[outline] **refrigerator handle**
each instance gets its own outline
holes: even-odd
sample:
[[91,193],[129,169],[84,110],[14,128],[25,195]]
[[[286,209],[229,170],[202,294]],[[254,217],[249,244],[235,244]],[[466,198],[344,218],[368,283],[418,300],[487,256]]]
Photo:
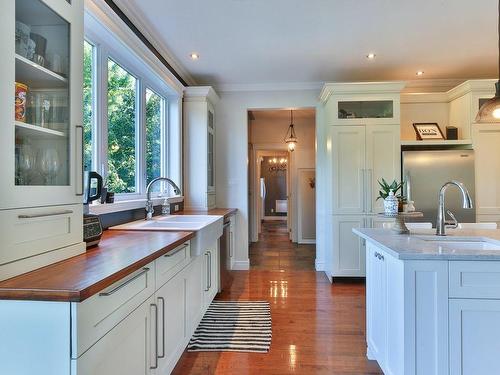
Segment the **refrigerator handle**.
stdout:
[[406,196],[408,201],[412,200],[411,197],[411,176],[409,172],[408,171],[404,177],[404,179],[406,186]]

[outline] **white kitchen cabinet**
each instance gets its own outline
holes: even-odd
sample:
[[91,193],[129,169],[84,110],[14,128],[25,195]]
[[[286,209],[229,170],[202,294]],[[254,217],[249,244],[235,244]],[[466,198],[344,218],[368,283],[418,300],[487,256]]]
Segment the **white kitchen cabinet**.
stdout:
[[184,185],[185,207],[192,209],[206,209],[215,208],[215,194],[216,190],[215,171],[216,143],[216,125],[215,106],[219,99],[212,87],[204,86],[197,87],[193,86],[185,88],[184,95],[183,109],[184,117],[183,121],[184,125]]
[[213,245],[208,248],[203,255],[204,263],[203,271],[204,289],[204,302],[206,307],[208,307],[217,293],[219,288],[218,287],[219,278],[218,273],[219,273],[218,244],[216,241]]
[[[0,2],[0,43],[4,55],[0,65],[0,123],[4,124],[1,131],[0,144],[3,177],[0,182],[0,213],[7,240],[2,249],[2,258],[9,258],[9,262],[0,261],[0,279],[11,277],[84,252],[82,217],[83,172],[82,165],[83,119],[82,115],[83,49],[83,0],[64,1],[56,0],[17,0]],[[34,61],[35,56],[28,51],[27,44],[33,39],[40,60]],[[20,238],[27,241],[21,243]]]
[[184,349],[184,343],[186,335],[186,289],[185,272],[180,272],[171,279],[155,293],[156,304],[158,309],[158,322],[157,326],[158,346],[156,353],[158,363],[157,374],[166,374],[170,373],[181,354]]
[[[52,0],[17,0],[0,2],[0,43],[4,57],[0,65],[0,121],[3,125],[0,140],[3,177],[0,183],[0,209],[10,209],[82,203],[82,130],[83,34],[83,0],[64,1]],[[34,62],[25,47],[31,37],[39,43],[35,48],[43,60],[44,65]],[[18,97],[16,107],[14,100],[14,82],[25,85]]]
[[382,177],[389,183],[395,180],[400,181],[401,169],[400,126],[393,125],[382,125],[366,126],[366,159],[365,168],[366,213],[378,213],[384,211],[383,200],[377,200],[378,194],[380,188],[378,182]]
[[190,337],[198,325],[204,311],[203,307],[204,305],[204,281],[203,277],[204,257],[200,256],[200,257],[195,258],[185,271],[186,287],[186,319],[187,335]]
[[357,214],[365,212],[365,177],[364,173],[365,169],[365,126],[331,126],[332,152],[332,214]]
[[448,261],[428,261],[398,260],[370,241],[367,241],[366,249],[367,263],[366,287],[367,321],[367,357],[377,361],[385,374],[426,375],[431,374],[435,375],[448,374]]
[[342,276],[351,277],[365,277],[365,250],[364,241],[352,232],[352,228],[361,228],[367,226],[365,216],[353,215],[344,215],[342,216],[333,216],[332,221],[333,225],[332,232],[333,241],[331,251],[333,252],[332,265],[332,277]]
[[500,368],[500,300],[478,299],[450,299],[449,304],[449,361],[450,375],[462,375],[497,374]]
[[158,310],[152,297],[144,302],[135,310],[117,325],[79,358],[71,360],[71,375],[109,375],[113,374],[128,375],[150,375],[157,362],[155,356],[156,348],[156,328]]
[[477,218],[484,222],[484,215],[500,215],[500,125],[496,124],[473,124],[473,143],[475,158],[475,177],[476,181],[475,185],[476,193],[475,205]]
[[332,150],[332,202],[333,214],[344,214],[377,213],[383,211],[383,201],[377,200],[379,188],[378,181],[382,178],[390,182],[394,180],[400,180],[400,142],[399,138],[400,128],[394,125],[354,125],[350,126],[331,126]]
[[366,300],[367,312],[366,321],[368,346],[369,350],[367,354],[370,359],[380,358],[382,363],[379,363],[382,368],[385,366],[386,353],[387,347],[387,319],[381,317],[387,317],[387,273],[385,257],[378,249],[368,244],[366,250],[366,271],[367,275],[366,288]]

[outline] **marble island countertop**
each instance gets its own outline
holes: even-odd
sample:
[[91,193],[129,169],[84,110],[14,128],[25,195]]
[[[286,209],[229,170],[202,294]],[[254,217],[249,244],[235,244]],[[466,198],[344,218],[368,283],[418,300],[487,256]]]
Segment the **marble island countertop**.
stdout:
[[366,228],[358,229],[354,228],[353,232],[368,241],[371,241],[391,255],[398,259],[415,260],[496,260],[500,261],[500,230],[447,229],[447,235],[443,237],[435,235],[435,229],[429,230],[419,230],[413,231],[408,235],[397,234],[388,229],[370,229]]

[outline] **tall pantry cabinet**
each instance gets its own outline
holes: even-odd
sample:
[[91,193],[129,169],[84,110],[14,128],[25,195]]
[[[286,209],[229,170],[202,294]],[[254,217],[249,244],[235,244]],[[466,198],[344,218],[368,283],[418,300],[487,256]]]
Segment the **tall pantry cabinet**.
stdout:
[[185,207],[189,209],[211,209],[216,207],[215,164],[215,145],[216,129],[215,106],[220,98],[210,86],[193,86],[185,88],[183,106],[184,122],[184,183]]
[[0,2],[0,44],[2,48],[2,59],[0,63],[0,122],[2,127],[0,141],[2,160],[0,186],[0,235],[2,242],[0,253],[0,280],[16,275],[77,254],[84,251],[82,228],[82,142],[83,138],[82,99],[83,64],[83,0],[17,0]]
[[383,202],[377,199],[379,189],[377,180],[383,178],[389,181],[400,180],[400,92],[405,84],[398,82],[389,83],[331,83],[324,86],[321,96],[324,124],[327,129],[327,153],[329,174],[328,195],[330,202],[329,212],[332,228],[329,241],[327,241],[325,270],[330,277],[365,277],[365,243],[352,233],[352,228],[367,227],[375,227],[380,219],[377,214],[383,211]]

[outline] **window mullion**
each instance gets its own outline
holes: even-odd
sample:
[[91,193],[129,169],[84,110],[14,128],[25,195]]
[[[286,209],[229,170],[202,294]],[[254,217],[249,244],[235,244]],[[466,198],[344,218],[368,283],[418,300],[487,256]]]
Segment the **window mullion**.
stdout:
[[145,104],[146,90],[144,82],[142,79],[138,79],[139,90],[138,91],[138,105],[137,107],[139,111],[136,116],[138,124],[137,125],[137,152],[136,157],[137,163],[138,191],[141,195],[145,195],[146,191],[146,108]]

